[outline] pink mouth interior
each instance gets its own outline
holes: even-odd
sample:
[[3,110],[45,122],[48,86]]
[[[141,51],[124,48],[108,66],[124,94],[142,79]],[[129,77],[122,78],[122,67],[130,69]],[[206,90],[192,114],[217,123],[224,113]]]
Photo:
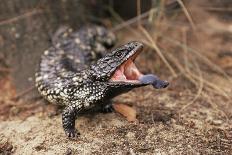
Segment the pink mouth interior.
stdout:
[[134,59],[132,58],[130,58],[120,66],[115,72],[111,78],[111,81],[122,82],[127,82],[134,83],[139,82],[139,78],[144,75],[137,69],[137,68],[133,61]]

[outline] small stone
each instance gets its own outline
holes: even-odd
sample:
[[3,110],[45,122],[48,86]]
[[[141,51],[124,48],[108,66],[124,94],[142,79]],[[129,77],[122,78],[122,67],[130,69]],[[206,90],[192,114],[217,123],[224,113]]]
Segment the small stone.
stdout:
[[130,140],[134,140],[135,136],[135,133],[131,132],[128,132],[126,135],[126,137]]
[[222,124],[222,120],[214,120],[210,123],[213,125],[214,125],[218,126]]

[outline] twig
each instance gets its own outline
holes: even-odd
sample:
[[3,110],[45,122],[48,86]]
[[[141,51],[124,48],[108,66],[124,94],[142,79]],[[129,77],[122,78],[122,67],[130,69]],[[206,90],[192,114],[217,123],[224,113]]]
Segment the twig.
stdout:
[[[123,21],[120,17],[120,21],[123,23],[119,24],[110,30],[115,31],[117,31],[132,24],[133,24],[139,20],[139,18],[137,17],[133,17],[135,18],[132,18],[126,21]],[[151,10],[155,12],[158,10],[152,9],[146,12],[141,14],[140,16],[140,20],[148,16],[149,15]]]
[[213,63],[205,56],[201,54],[200,53],[198,50],[192,48],[185,45],[179,41],[173,39],[169,37],[166,37],[162,35],[160,35],[163,39],[167,41],[172,43],[173,44],[177,45],[183,48],[184,47],[190,52],[194,53],[196,55],[207,64],[211,67],[215,69],[216,72],[217,70],[217,72],[222,74],[223,75],[228,79],[231,84],[232,84],[232,80],[231,77],[230,77],[226,74],[222,68],[217,65]]
[[[202,73],[197,63],[195,61],[195,65],[198,71],[200,79],[199,80],[199,88],[196,95],[192,101],[184,106],[183,106],[179,112],[183,111],[186,108],[193,104],[200,96],[203,90],[204,84],[203,80]],[[184,47],[185,57],[186,70],[189,74],[190,71],[188,67],[188,64],[189,60],[187,56],[187,49],[185,48]],[[184,29],[183,41],[185,44],[186,46],[187,44],[187,38],[186,33],[187,35],[186,29]]]
[[198,84],[195,79],[192,78],[185,70],[179,62],[171,53],[167,52],[166,53],[168,57],[170,61],[171,60],[172,63],[175,64],[175,65],[179,71],[180,71],[183,76],[184,74],[184,78],[185,77],[197,87],[198,85]]
[[[219,91],[217,92],[222,94],[220,95],[222,95],[228,99],[230,99],[231,98],[229,94],[228,94],[223,90],[221,89],[215,84],[205,80],[204,78],[203,81],[203,82],[210,87],[217,91]],[[196,79],[200,80],[198,76],[191,73],[190,73],[192,77],[194,77]]]
[[[164,62],[167,66],[175,78],[176,76],[177,78],[177,75],[173,68],[171,66],[165,58],[160,50],[155,43],[152,38],[145,29],[141,26],[140,27],[140,28],[144,33],[147,38],[150,42],[151,47],[153,47]],[[126,24],[126,28],[127,28],[135,34],[138,35],[138,32],[137,32],[131,28],[130,28],[128,24]],[[116,15],[117,17],[118,18],[123,21],[121,18]],[[147,12],[147,16],[149,13],[150,12]]]
[[[198,83],[199,82],[196,82],[200,80],[198,76],[195,75],[190,72],[186,72],[186,71],[181,65],[177,59],[171,54],[167,52],[166,55],[168,56],[169,60],[171,60],[181,72],[184,76],[186,78],[191,82],[197,87],[198,87]],[[228,99],[230,98],[227,94],[214,84],[211,83],[203,79],[202,78],[203,82],[204,83],[209,87],[205,87],[205,89],[219,95],[221,95],[227,98]],[[211,85],[208,85],[209,84]]]
[[32,86],[28,88],[21,92],[11,99],[12,100],[16,101],[20,99],[20,98],[24,96],[30,92],[36,87],[34,86]]
[[[199,90],[198,88],[198,93],[200,93],[203,86],[201,86],[201,84],[205,83],[206,85],[205,89],[215,93],[221,95],[225,96],[226,98],[230,98],[225,91],[220,88],[216,85],[206,80],[201,77],[201,78],[188,70],[184,69],[180,63],[177,68],[183,73],[185,77],[191,81],[197,88],[199,85],[198,81],[199,81],[201,82]],[[196,50],[189,47],[178,41],[174,40],[169,37],[165,37],[164,35],[160,35],[164,40],[169,41],[174,44],[186,49],[188,52],[192,52],[193,53],[205,63],[216,70],[218,72],[222,74],[231,82],[232,82],[229,76],[218,66],[213,63],[206,57],[200,53]],[[158,54],[165,63],[165,59],[167,63],[166,65],[169,64],[158,47],[155,43],[153,39],[147,31],[146,29],[145,29],[141,26],[139,27],[140,29],[146,37],[144,40],[144,38],[139,32],[129,26],[131,24],[126,23],[126,28],[132,32],[137,36],[142,39],[145,44],[154,49],[155,49]],[[175,64],[179,63],[178,62],[178,60],[174,60]],[[170,59],[174,59],[173,56],[170,56]],[[172,68],[170,64],[169,66],[168,69]],[[136,20],[132,22],[132,23],[138,20],[135,18]],[[157,32],[157,34],[162,34],[159,32]],[[170,53],[166,52],[167,55],[170,55],[168,54]],[[174,73],[176,72],[173,69]],[[173,74],[176,75],[178,74]]]
[[25,18],[32,16],[36,14],[38,14],[44,12],[40,9],[35,9],[29,12],[27,12],[21,15],[8,19],[1,21],[0,22],[0,26],[7,24],[12,23]]
[[[155,27],[158,27],[159,26],[161,22],[159,22],[163,20],[162,19],[164,16],[164,12],[165,8],[164,10],[165,5],[165,1],[164,0],[162,1],[157,2],[159,3],[157,9],[158,10],[157,13],[156,18],[155,16],[154,23]],[[153,39],[156,40],[157,40],[157,38]]]
[[221,113],[226,117],[226,120],[228,123],[229,119],[226,113],[218,108],[218,105],[211,100],[211,96],[210,98],[206,93],[202,93],[203,95],[208,101],[213,108]]
[[150,42],[152,47],[153,47],[159,56],[166,65],[173,75],[175,78],[177,76],[176,72],[174,70],[163,55],[162,53],[156,44],[153,40],[152,38],[147,31],[148,30],[145,30],[141,25],[140,29],[145,35]]
[[177,1],[182,8],[184,12],[192,27],[195,32],[196,28],[191,16],[187,9],[182,1],[183,0],[177,0]]
[[232,8],[223,8],[215,7],[217,8],[213,7],[205,7],[202,9],[205,9],[207,11],[212,11],[225,12],[232,12]]
[[200,77],[199,82],[200,80],[199,84],[199,88],[197,92],[197,93],[192,101],[186,105],[182,107],[180,111],[182,111],[186,108],[193,104],[200,96],[203,91],[204,84],[202,76],[202,72],[201,72],[199,67],[196,63],[199,74]]
[[137,15],[138,21],[137,19],[138,24],[137,22],[139,28],[140,25],[141,27],[141,1],[139,0],[137,0]]

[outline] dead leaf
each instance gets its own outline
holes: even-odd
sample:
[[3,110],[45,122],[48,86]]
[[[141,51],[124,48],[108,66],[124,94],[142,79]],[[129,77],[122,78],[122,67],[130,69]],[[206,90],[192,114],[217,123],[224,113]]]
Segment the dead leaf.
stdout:
[[125,117],[126,117],[126,118],[129,122],[133,122],[137,121],[136,116],[136,110],[133,108],[127,105],[123,104],[113,104],[113,106],[116,112],[120,113],[121,114]]

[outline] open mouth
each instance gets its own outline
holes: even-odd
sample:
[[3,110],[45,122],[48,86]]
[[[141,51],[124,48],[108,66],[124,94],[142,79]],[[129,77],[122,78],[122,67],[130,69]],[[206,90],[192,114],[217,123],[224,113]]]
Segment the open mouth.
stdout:
[[139,71],[134,62],[136,58],[140,52],[136,52],[135,54],[122,64],[118,67],[114,73],[111,78],[111,81],[115,82],[119,82],[136,83],[140,83],[139,79],[144,75]]
[[143,48],[142,49],[142,45],[140,46],[135,47],[135,49],[131,51],[131,53],[128,59],[117,68],[111,77],[110,81],[113,82],[118,82],[131,84],[138,85],[152,85],[154,88],[158,89],[165,88],[170,84],[166,81],[160,80],[156,75],[150,74],[143,74],[139,71],[134,62],[136,58],[141,52]]

